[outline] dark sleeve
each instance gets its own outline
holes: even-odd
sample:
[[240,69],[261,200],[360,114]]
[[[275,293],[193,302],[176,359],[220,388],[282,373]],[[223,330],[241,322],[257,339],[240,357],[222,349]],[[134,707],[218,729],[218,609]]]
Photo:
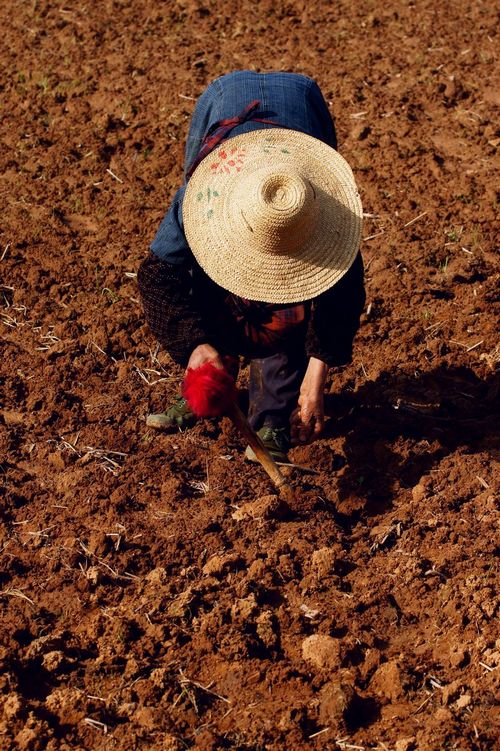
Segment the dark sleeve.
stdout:
[[359,320],[364,307],[366,297],[364,287],[363,261],[359,252],[357,257],[347,273],[330,289],[312,301],[311,316],[306,337],[306,350],[308,357],[314,357],[326,363],[331,367],[344,365],[350,363],[352,359],[352,346],[355,335],[359,327]]
[[142,263],[138,271],[138,284],[142,300],[146,320],[153,333],[175,362],[185,367],[194,348],[201,343],[209,343],[211,338],[204,324],[200,313],[197,309],[192,293],[192,282],[188,264],[172,265],[151,253]]

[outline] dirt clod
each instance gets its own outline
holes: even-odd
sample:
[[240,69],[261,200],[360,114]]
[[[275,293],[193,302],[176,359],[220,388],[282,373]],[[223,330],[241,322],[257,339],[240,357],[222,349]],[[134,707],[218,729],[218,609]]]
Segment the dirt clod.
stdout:
[[239,556],[230,554],[228,555],[214,555],[204,566],[202,570],[205,575],[212,576],[221,576],[226,572],[233,570],[238,566],[241,560]]
[[338,556],[338,549],[326,547],[313,552],[311,560],[311,566],[318,579],[322,579],[329,576],[333,573],[335,562]]
[[251,502],[244,504],[232,514],[232,518],[239,522],[247,519],[285,519],[290,513],[290,509],[286,501],[280,497],[275,495],[265,495]]
[[268,649],[276,648],[278,641],[278,634],[276,628],[276,621],[272,611],[266,610],[261,613],[256,619],[256,631],[259,638]]
[[415,737],[409,737],[403,738],[397,740],[395,744],[395,751],[412,751],[415,747]]
[[54,672],[58,670],[63,664],[65,659],[63,652],[59,651],[52,651],[45,654],[44,655],[42,662],[43,667],[49,672]]
[[403,696],[404,692],[400,667],[394,660],[381,665],[375,672],[370,682],[370,689],[373,694],[379,697],[385,697],[386,700],[396,700]]
[[321,690],[320,694],[319,719],[322,724],[335,727],[338,731],[345,729],[345,722],[353,710],[357,698],[356,693],[353,687],[347,684],[334,682],[328,682]]
[[302,655],[305,660],[316,667],[322,669],[334,669],[339,667],[340,663],[340,646],[338,640],[324,634],[313,634],[305,639],[302,644]]

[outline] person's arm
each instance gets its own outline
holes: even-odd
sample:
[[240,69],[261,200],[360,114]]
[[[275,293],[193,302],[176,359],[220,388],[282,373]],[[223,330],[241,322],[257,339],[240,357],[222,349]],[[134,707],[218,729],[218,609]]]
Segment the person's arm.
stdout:
[[322,432],[324,425],[324,388],[329,366],[317,358],[311,357],[300,389],[298,404],[291,417],[291,433],[292,443],[297,444],[306,443],[316,437]]
[[364,275],[362,258],[359,252],[357,257],[345,275],[331,288],[313,300],[310,320],[306,337],[306,352],[309,357],[314,357],[323,361],[330,367],[339,367],[348,364],[352,361],[352,348],[354,338],[359,328],[360,317],[363,310],[366,298],[364,287]]
[[359,253],[349,270],[336,285],[313,301],[306,341],[306,351],[309,358],[309,363],[301,386],[297,408],[293,412],[291,418],[292,439],[294,443],[306,443],[319,435],[324,427],[324,388],[329,367],[338,367],[351,363],[353,339],[359,327],[359,321],[365,302],[363,263]]

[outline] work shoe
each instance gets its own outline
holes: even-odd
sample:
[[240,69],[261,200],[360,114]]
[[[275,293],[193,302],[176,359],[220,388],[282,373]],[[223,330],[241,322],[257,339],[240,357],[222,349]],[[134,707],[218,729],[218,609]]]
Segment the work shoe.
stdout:
[[163,413],[153,414],[149,414],[146,419],[146,426],[159,430],[184,430],[194,426],[198,419],[195,414],[191,411],[187,401],[184,397],[177,397],[172,405]]
[[[262,442],[276,462],[289,463],[287,452],[290,447],[290,438],[288,428],[274,428],[265,426],[257,431],[257,435],[261,438]],[[254,462],[258,461],[253,449],[248,445],[245,452],[245,457],[249,460]]]

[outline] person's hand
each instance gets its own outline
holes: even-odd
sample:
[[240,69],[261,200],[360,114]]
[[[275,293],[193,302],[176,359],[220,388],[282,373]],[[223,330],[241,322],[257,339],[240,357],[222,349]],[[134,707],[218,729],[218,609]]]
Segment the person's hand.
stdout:
[[307,443],[320,435],[324,426],[324,388],[328,367],[325,363],[315,358],[311,358],[302,383],[297,406],[290,417],[292,443],[295,445]]
[[194,349],[188,361],[187,368],[196,369],[209,361],[215,368],[224,369],[224,364],[217,350],[209,344],[201,344]]
[[293,446],[308,443],[320,435],[324,426],[324,395],[314,390],[310,392],[301,392],[298,401],[298,405],[291,415],[291,437]]

